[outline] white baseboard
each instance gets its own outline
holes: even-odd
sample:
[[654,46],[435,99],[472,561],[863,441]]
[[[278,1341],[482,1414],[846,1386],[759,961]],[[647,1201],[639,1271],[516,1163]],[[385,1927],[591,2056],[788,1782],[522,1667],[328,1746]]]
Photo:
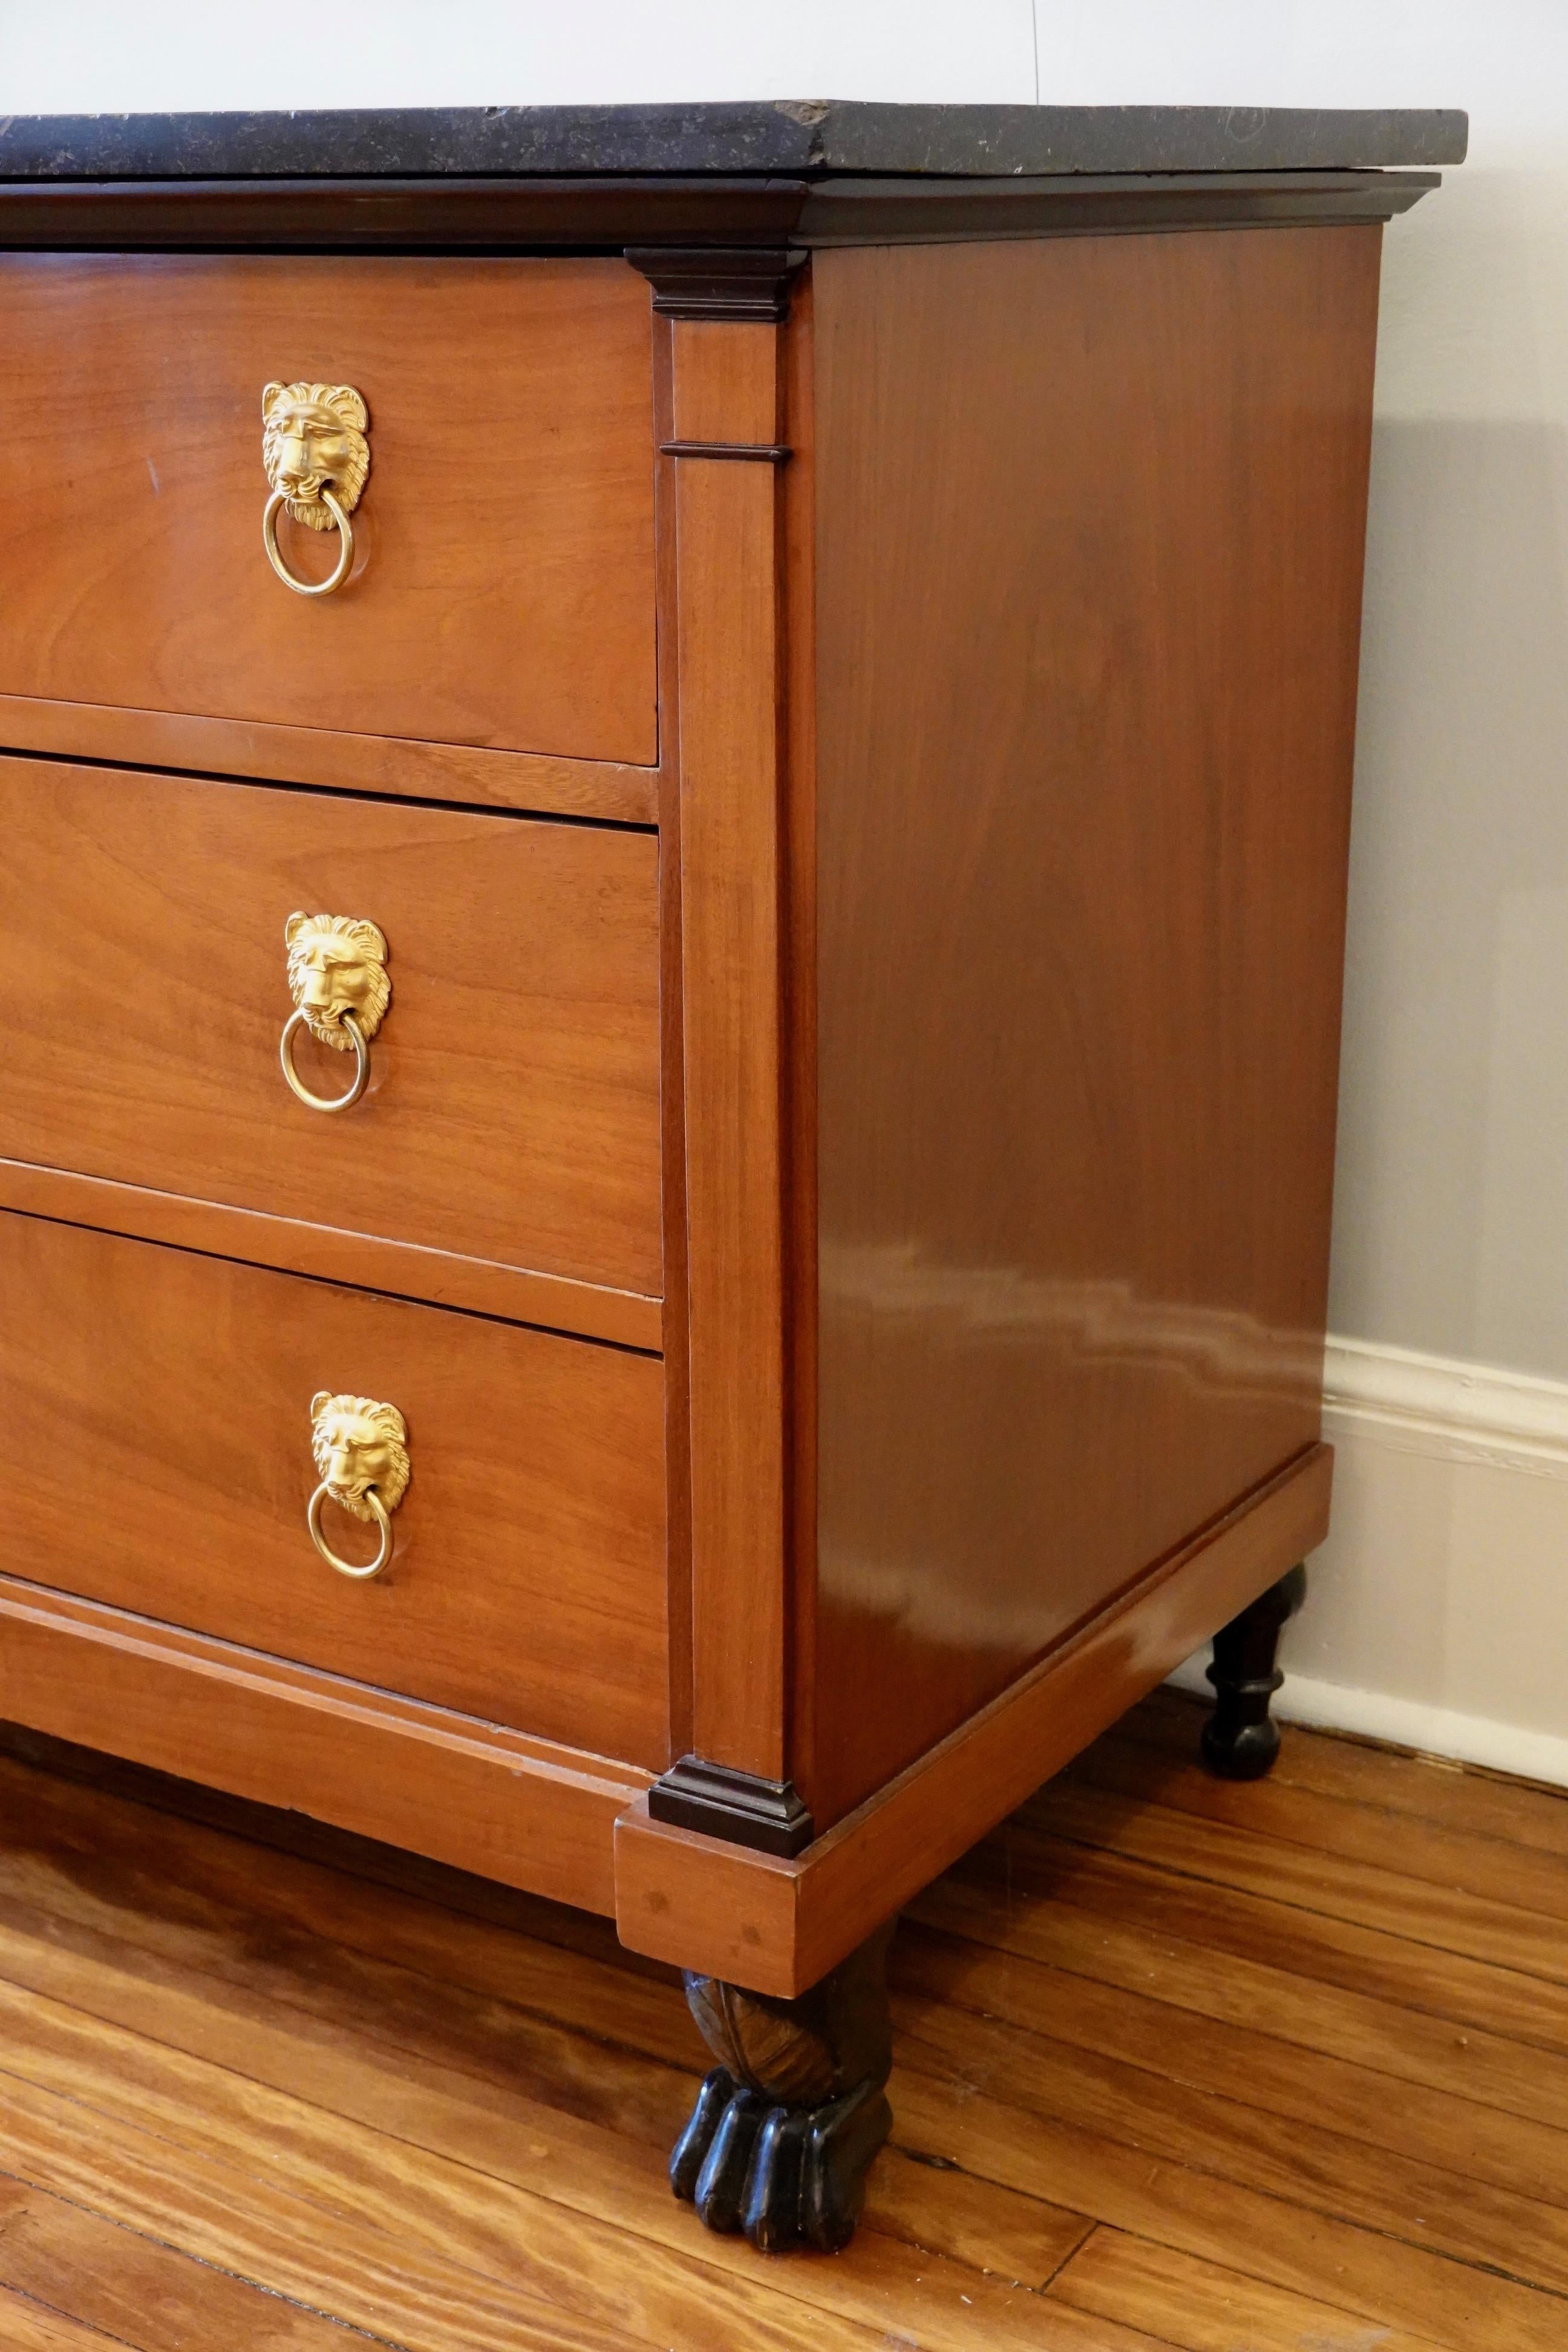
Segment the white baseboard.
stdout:
[[[1330,1538],[1310,1563],[1311,1598],[1284,1638],[1280,1718],[1340,1729],[1568,1788],[1568,1384],[1352,1339],[1331,1339],[1327,1349],[1324,1433],[1336,1445],[1335,1504]],[[1180,1686],[1206,1693],[1206,1651],[1171,1677]]]
[[1325,1418],[1377,1433],[1382,1444],[1442,1459],[1474,1462],[1568,1480],[1568,1383],[1331,1335],[1325,1349]]

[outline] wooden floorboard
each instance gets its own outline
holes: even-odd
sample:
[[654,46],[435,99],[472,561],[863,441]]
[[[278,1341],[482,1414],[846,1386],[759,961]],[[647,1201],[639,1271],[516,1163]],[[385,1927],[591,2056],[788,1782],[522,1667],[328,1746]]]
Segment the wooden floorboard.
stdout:
[[0,2290],[0,2340],[9,2352],[112,2352],[116,2340],[47,2305]]
[[243,2347],[243,2352],[353,2352],[355,2339],[343,2327],[219,2268],[191,2259],[157,2240],[112,2223],[95,2211],[10,2179],[0,2179],[0,2341],[12,2352],[13,2337],[5,2323],[21,2331],[14,2307],[47,2306],[63,2294],[68,2295],[89,2343],[128,2345],[136,2352],[207,2352],[207,2347]]
[[1380,2327],[1366,2327],[1341,2315],[1327,2315],[1322,2305],[1139,2238],[1104,2228],[1097,2230],[1054,2284],[1053,2294],[1084,2312],[1104,2315],[1150,2314],[1184,2352],[1433,2352],[1433,2339]]
[[[1520,1781],[1506,1775],[1398,1750],[1350,1736],[1289,1738],[1267,1786],[1271,1790],[1295,1788],[1345,1799],[1427,1826],[1474,1834],[1505,1847],[1524,1846],[1568,1859],[1568,1802],[1561,1791]],[[1160,1752],[1179,1764],[1190,1762],[1194,1700],[1168,1687],[1156,1692],[1126,1717],[1094,1753],[1103,1755],[1124,1741]]]
[[81,1758],[0,1752],[0,2347],[42,2352],[324,2352],[369,2341],[403,2352],[1566,2352],[1568,2318],[1568,1801],[1547,1791],[1293,1730],[1273,1781],[1247,1790],[1215,1784],[1191,1764],[1197,1707],[1162,1691],[915,1905],[895,1951],[895,2142],[874,2167],[865,2225],[844,2257],[770,2263],[707,2232],[668,2194],[663,2159],[705,2059],[670,1972],[620,1952],[609,1926],[369,1845]]
[[[1095,1941],[1091,1934],[1066,1969],[986,1951],[910,1920],[902,1929],[898,1973],[900,1982],[939,2005],[1006,2019],[1069,2049],[1075,2078],[1080,2054],[1127,2063],[1211,2096],[1224,2084],[1232,2100],[1287,2125],[1320,2126],[1326,2114],[1358,2152],[1389,2157],[1394,2175],[1413,2153],[1457,2171],[1461,2180],[1552,2203],[1568,2175],[1568,2133],[1477,2103],[1458,2067],[1451,2084],[1439,2092],[1409,2079],[1392,2081],[1370,2032],[1361,2041],[1369,2063],[1345,2060],[1322,2045],[1332,2034],[1303,2043],[1299,2035],[1312,2023],[1290,2013],[1291,1990],[1269,1985],[1249,2013],[1245,1990],[1233,2004],[1240,2022],[1190,2012],[1173,2029],[1170,1971],[1128,1969],[1133,1983],[1109,1983],[1094,1970]],[[1290,2029],[1289,2039],[1273,2030],[1276,2021]]]
[[1148,1748],[1108,1738],[1072,1768],[1066,1780],[1142,1805],[1150,1804],[1327,1856],[1384,1872],[1396,1847],[1399,1874],[1477,1902],[1478,1910],[1506,1926],[1521,1913],[1534,1914],[1560,1928],[1568,1922],[1568,1873],[1563,1855],[1475,1832],[1424,1822],[1407,1813],[1391,1819],[1390,1811],[1355,1796],[1276,1780],[1247,1786],[1218,1781],[1191,1758],[1174,1758],[1152,1771]]

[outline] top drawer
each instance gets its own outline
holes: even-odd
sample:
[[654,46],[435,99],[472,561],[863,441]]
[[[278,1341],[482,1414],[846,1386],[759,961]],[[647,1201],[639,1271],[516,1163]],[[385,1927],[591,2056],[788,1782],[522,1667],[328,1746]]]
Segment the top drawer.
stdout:
[[[0,694],[644,764],[657,759],[650,299],[647,282],[618,259],[0,257],[0,500],[8,540]],[[263,545],[263,390],[298,383],[353,386],[368,409],[369,476],[352,518],[353,568],[337,593],[304,597],[275,577]],[[305,530],[284,511],[277,522],[282,557],[307,582],[324,579],[337,559],[338,532]]]

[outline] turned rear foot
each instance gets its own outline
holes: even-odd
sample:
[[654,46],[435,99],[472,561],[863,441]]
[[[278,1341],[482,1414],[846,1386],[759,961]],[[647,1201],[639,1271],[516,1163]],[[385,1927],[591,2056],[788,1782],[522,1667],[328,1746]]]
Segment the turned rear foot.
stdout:
[[1304,1564],[1296,1566],[1215,1636],[1213,1662],[1206,1674],[1217,1695],[1214,1713],[1204,1727],[1201,1743],[1202,1759],[1212,1771],[1229,1780],[1247,1780],[1261,1778],[1271,1769],[1279,1750],[1280,1736],[1270,1712],[1272,1698],[1284,1679],[1277,1665],[1278,1644],[1284,1627],[1306,1598],[1307,1580]]

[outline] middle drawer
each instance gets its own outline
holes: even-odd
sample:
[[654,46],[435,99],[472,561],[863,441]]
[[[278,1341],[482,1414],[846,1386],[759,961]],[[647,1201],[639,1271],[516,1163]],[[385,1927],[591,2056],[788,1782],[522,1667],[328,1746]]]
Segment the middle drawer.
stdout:
[[[6,1083],[0,1094],[0,1156],[651,1295],[661,1288],[657,840],[645,834],[0,757],[0,998],[6,1018]],[[283,1024],[303,1006],[289,1045],[300,1083],[325,1102],[353,1090],[361,1060],[345,1022],[331,1049],[310,1024],[332,1026],[334,1001],[350,1004],[364,1035],[364,1091],[348,1108],[313,1110],[291,1094],[279,1058]]]

